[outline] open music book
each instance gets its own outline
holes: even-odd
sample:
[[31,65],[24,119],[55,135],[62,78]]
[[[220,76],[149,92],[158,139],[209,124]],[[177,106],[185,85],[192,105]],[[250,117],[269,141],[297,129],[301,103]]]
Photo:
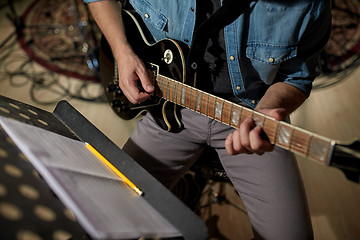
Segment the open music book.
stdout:
[[141,196],[134,191],[115,174],[88,149],[84,142],[71,139],[31,125],[0,116],[0,124],[13,141],[26,156],[58,197],[75,215],[79,222],[93,239],[125,239],[145,237],[152,238],[158,237],[162,238],[181,237],[180,233]]

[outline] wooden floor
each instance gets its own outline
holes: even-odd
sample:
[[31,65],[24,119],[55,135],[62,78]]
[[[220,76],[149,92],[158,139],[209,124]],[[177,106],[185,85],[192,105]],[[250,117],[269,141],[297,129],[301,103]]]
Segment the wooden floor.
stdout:
[[[304,181],[310,208],[312,222],[316,239],[323,240],[355,240],[360,239],[360,185],[347,180],[341,172],[331,167],[327,167],[298,156],[298,161]],[[309,98],[292,116],[292,124],[336,140],[347,141],[360,137],[360,68],[353,72],[345,79],[339,83],[330,87],[321,89],[315,89]],[[215,184],[213,191],[223,193],[228,201],[215,202],[209,206],[202,209],[203,218],[213,227],[209,231],[215,237],[211,239],[224,239],[235,240],[252,238],[251,228],[246,215],[242,210],[242,204],[231,185],[226,185]],[[93,103],[67,98],[72,105],[117,144],[121,147],[134,129],[138,119],[125,121],[116,116],[107,103]],[[52,112],[56,104],[45,105],[34,102],[30,95],[31,82],[19,77],[15,79],[0,79],[0,94],[41,108]],[[1,8],[0,13],[0,43],[14,30],[12,24],[4,15],[8,12],[8,8]],[[39,91],[36,98],[46,100],[56,99],[57,95],[49,91]],[[88,91],[95,95],[101,92],[101,87],[97,84],[89,84]],[[15,1],[18,12],[22,12],[30,1]],[[68,79],[60,76],[63,81],[70,81],[74,90],[83,83],[76,79]],[[9,69],[15,69],[19,67],[17,63],[9,62]],[[20,50],[16,50],[14,55],[26,55]],[[35,64],[34,68],[39,71],[43,71],[43,68]],[[204,198],[209,197],[205,193]],[[324,76],[322,80],[327,80]]]

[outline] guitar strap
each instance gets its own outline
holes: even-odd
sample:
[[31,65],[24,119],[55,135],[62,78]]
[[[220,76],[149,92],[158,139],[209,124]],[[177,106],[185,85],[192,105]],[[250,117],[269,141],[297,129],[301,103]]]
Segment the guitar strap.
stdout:
[[195,30],[189,54],[187,58],[187,70],[195,72],[199,64],[198,63],[203,60],[205,52],[206,46],[205,42],[207,42],[211,35],[217,32],[222,28],[231,23],[242,14],[245,10],[249,8],[250,2],[253,0],[224,0],[222,6],[211,16],[205,21],[200,24]]

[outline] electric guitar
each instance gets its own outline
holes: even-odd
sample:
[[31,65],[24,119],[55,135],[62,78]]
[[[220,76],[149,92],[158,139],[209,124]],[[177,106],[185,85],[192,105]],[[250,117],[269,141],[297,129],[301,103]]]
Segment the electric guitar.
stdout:
[[285,122],[276,120],[270,117],[245,107],[220,98],[195,88],[196,84],[196,74],[192,74],[186,70],[185,57],[189,48],[186,44],[169,39],[163,40],[155,44],[150,44],[148,40],[148,34],[141,19],[136,14],[124,10],[123,18],[126,28],[126,35],[134,51],[144,62],[155,87],[155,93],[153,97],[140,105],[130,103],[122,93],[118,83],[117,65],[114,63],[110,48],[104,38],[102,42],[100,60],[100,69],[102,82],[105,88],[106,95],[115,112],[123,119],[132,119],[144,111],[154,111],[161,115],[164,128],[171,132],[181,128],[181,122],[177,114],[177,106],[187,108],[237,129],[242,121],[250,117],[262,128],[271,143],[287,150],[328,166],[333,166],[343,171],[348,179],[360,183],[360,142],[356,141],[350,144],[341,144],[333,140],[294,126]]

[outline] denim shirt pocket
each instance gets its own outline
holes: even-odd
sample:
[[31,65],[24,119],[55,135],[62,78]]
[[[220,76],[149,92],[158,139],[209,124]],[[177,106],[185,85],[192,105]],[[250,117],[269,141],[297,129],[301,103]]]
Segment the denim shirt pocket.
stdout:
[[252,66],[254,70],[257,74],[260,79],[269,85],[273,83],[279,69],[280,64],[288,60],[297,56],[297,45],[279,45],[263,43],[248,43],[246,50],[246,56],[250,59]]
[[160,40],[166,38],[164,31],[167,25],[168,19],[159,11],[152,4],[145,0],[130,0],[130,2],[133,7],[141,17],[146,25],[147,27],[153,35],[153,36],[156,40]]

